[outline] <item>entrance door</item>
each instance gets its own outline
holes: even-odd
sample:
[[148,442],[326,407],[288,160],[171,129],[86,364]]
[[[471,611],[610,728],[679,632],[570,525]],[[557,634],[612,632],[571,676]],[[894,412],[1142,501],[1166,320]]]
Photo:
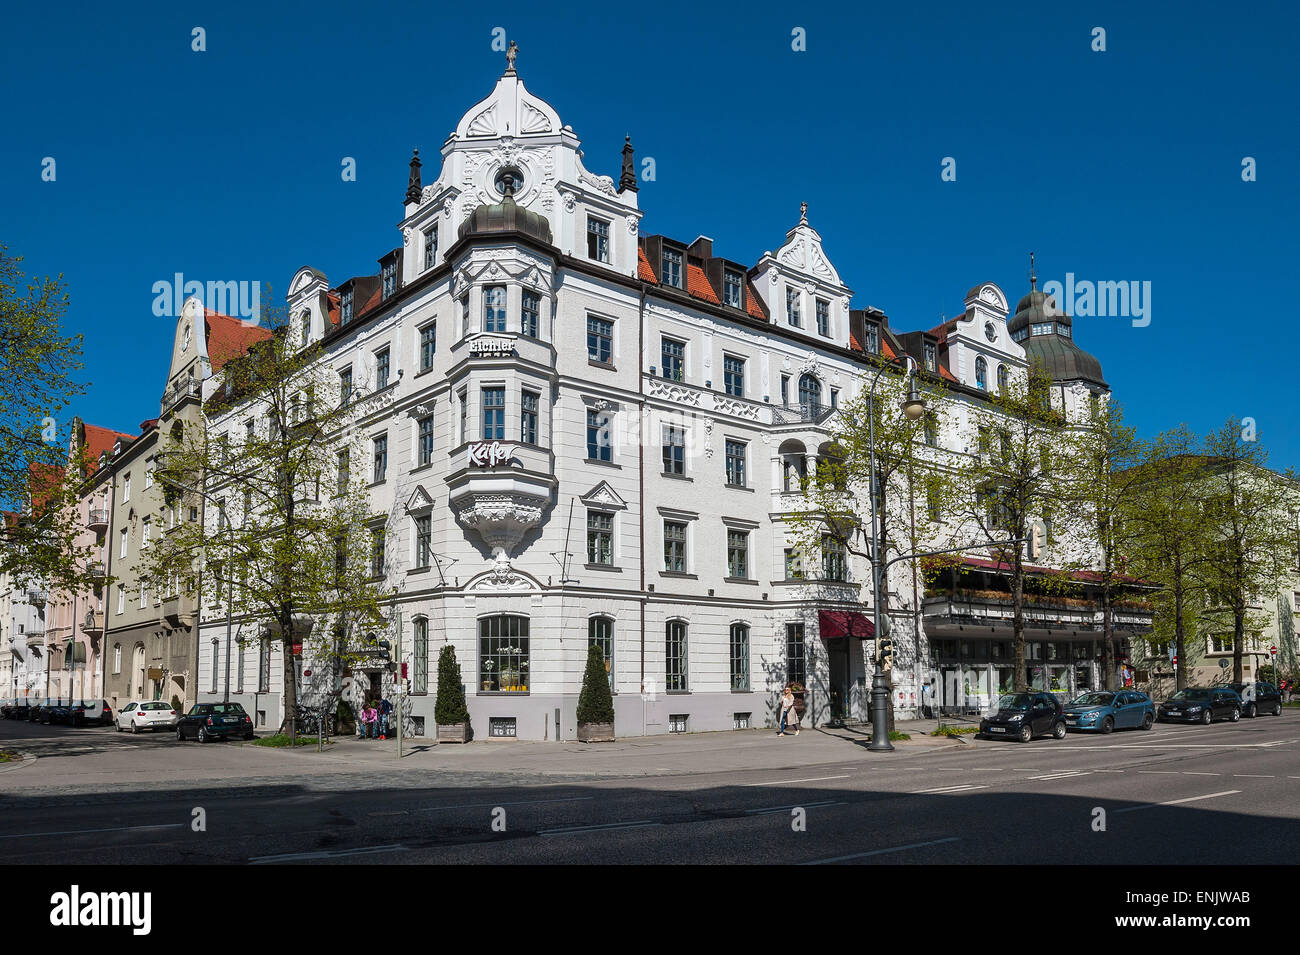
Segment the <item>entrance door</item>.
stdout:
[[376,703],[382,698],[382,674],[378,671],[367,673],[369,690],[367,692],[367,698]]
[[849,672],[848,637],[838,637],[826,641],[829,667],[829,686],[831,719],[843,721],[848,715],[846,705],[849,698]]

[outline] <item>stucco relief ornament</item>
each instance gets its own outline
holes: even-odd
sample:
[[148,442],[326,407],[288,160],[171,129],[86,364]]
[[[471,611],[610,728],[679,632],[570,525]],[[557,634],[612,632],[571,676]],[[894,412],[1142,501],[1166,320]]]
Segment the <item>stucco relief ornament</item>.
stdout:
[[405,227],[403,230],[403,242],[404,246],[409,246],[413,231],[410,227]]
[[454,201],[449,197],[444,203],[442,209],[442,213],[444,218],[449,220],[452,217],[454,209]]
[[627,220],[627,226],[629,234],[633,236],[637,235],[638,231],[638,223],[636,217],[628,215]]
[[768,278],[769,283],[774,286],[778,284],[779,278],[778,272],[776,268],[769,269]]
[[436,184],[431,184],[423,188],[421,192],[421,204],[431,200],[437,191]]
[[495,277],[495,276],[499,274],[501,270],[500,264],[495,260],[490,263],[488,270],[489,274]]
[[814,293],[816,289],[816,284],[811,281],[807,281],[804,286],[806,292],[810,294]]
[[572,192],[564,191],[561,194],[566,212],[574,212],[576,201],[576,196]]
[[712,458],[714,451],[712,445],[712,435],[714,424],[713,418],[704,418],[705,443],[704,446],[704,453],[707,458]]
[[818,358],[815,352],[810,350],[804,360],[800,367],[801,371],[806,373],[817,374],[819,367]]

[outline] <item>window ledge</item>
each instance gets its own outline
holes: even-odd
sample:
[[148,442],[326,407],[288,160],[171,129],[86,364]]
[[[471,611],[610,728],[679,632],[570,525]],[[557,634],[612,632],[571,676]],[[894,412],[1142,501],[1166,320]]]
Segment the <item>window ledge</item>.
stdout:
[[728,483],[724,487],[731,489],[744,491],[752,493],[755,492],[755,488],[745,485],[741,485]]
[[693,482],[693,478],[688,476],[669,473],[665,472],[661,472],[663,477],[681,481]]
[[603,362],[589,357],[588,362],[589,366],[611,371],[616,371],[617,369],[613,363],[609,362]]
[[429,368],[423,369],[417,372],[413,377],[417,378],[431,373],[434,371],[434,367],[430,366]]
[[623,569],[613,565],[588,563],[584,565],[586,569],[595,571],[615,573],[622,573]]
[[752,585],[757,586],[759,582],[757,579],[748,578],[726,577],[723,581],[727,583]]
[[693,573],[662,570],[659,572],[660,576],[672,578],[689,579],[695,580],[698,579],[698,575]]
[[686,696],[690,695],[692,691],[688,689],[683,690],[665,690],[665,695],[674,696]]
[[621,465],[615,463],[611,461],[604,461],[594,458],[587,457],[584,461],[589,464],[593,464],[608,468],[621,469]]
[[475,692],[475,696],[482,697],[503,697],[507,698],[514,697],[527,697],[531,695],[531,691],[484,691],[480,690]]
[[431,460],[430,462],[419,465],[411,469],[408,473],[412,474],[433,468],[433,463]]
[[374,488],[382,485],[386,483],[386,479],[387,478],[372,482],[367,485],[367,488]]
[[428,572],[431,568],[431,565],[426,565],[422,566],[411,567],[407,572],[408,576],[414,574],[420,574]]

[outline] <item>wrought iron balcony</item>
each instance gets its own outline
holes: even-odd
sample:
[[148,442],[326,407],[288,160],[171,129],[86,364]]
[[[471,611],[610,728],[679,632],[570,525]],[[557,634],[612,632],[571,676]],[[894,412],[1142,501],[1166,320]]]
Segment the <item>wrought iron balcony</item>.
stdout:
[[162,407],[165,412],[186,397],[199,394],[201,386],[199,380],[186,380],[169,387],[164,390],[162,402]]
[[794,404],[773,405],[773,423],[779,425],[798,424],[802,423],[813,424],[820,424],[827,420],[837,409],[834,407],[816,402],[803,402]]
[[108,513],[107,509],[97,508],[91,508],[88,513],[87,528],[96,533],[101,533],[108,529]]
[[34,588],[28,590],[27,597],[27,602],[33,606],[38,607],[43,607],[47,604],[48,594],[43,590]]
[[98,633],[103,631],[105,614],[101,611],[88,611],[84,619],[82,630],[87,633]]
[[87,574],[93,581],[100,582],[106,579],[106,571],[104,561],[92,561],[87,564]]

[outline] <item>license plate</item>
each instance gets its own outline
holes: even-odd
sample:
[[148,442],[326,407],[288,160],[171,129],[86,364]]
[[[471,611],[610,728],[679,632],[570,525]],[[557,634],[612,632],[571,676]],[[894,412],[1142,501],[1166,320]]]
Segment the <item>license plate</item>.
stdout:
[[1180,716],[1182,711],[1175,710],[1170,710],[1167,715],[1172,716]]
[[1067,724],[1076,724],[1079,722],[1078,718],[1067,718]]
[[223,718],[222,722],[226,724],[231,724],[236,723],[239,721],[235,718]]
[[1004,727],[990,727],[990,732],[1001,733],[1007,732]]

